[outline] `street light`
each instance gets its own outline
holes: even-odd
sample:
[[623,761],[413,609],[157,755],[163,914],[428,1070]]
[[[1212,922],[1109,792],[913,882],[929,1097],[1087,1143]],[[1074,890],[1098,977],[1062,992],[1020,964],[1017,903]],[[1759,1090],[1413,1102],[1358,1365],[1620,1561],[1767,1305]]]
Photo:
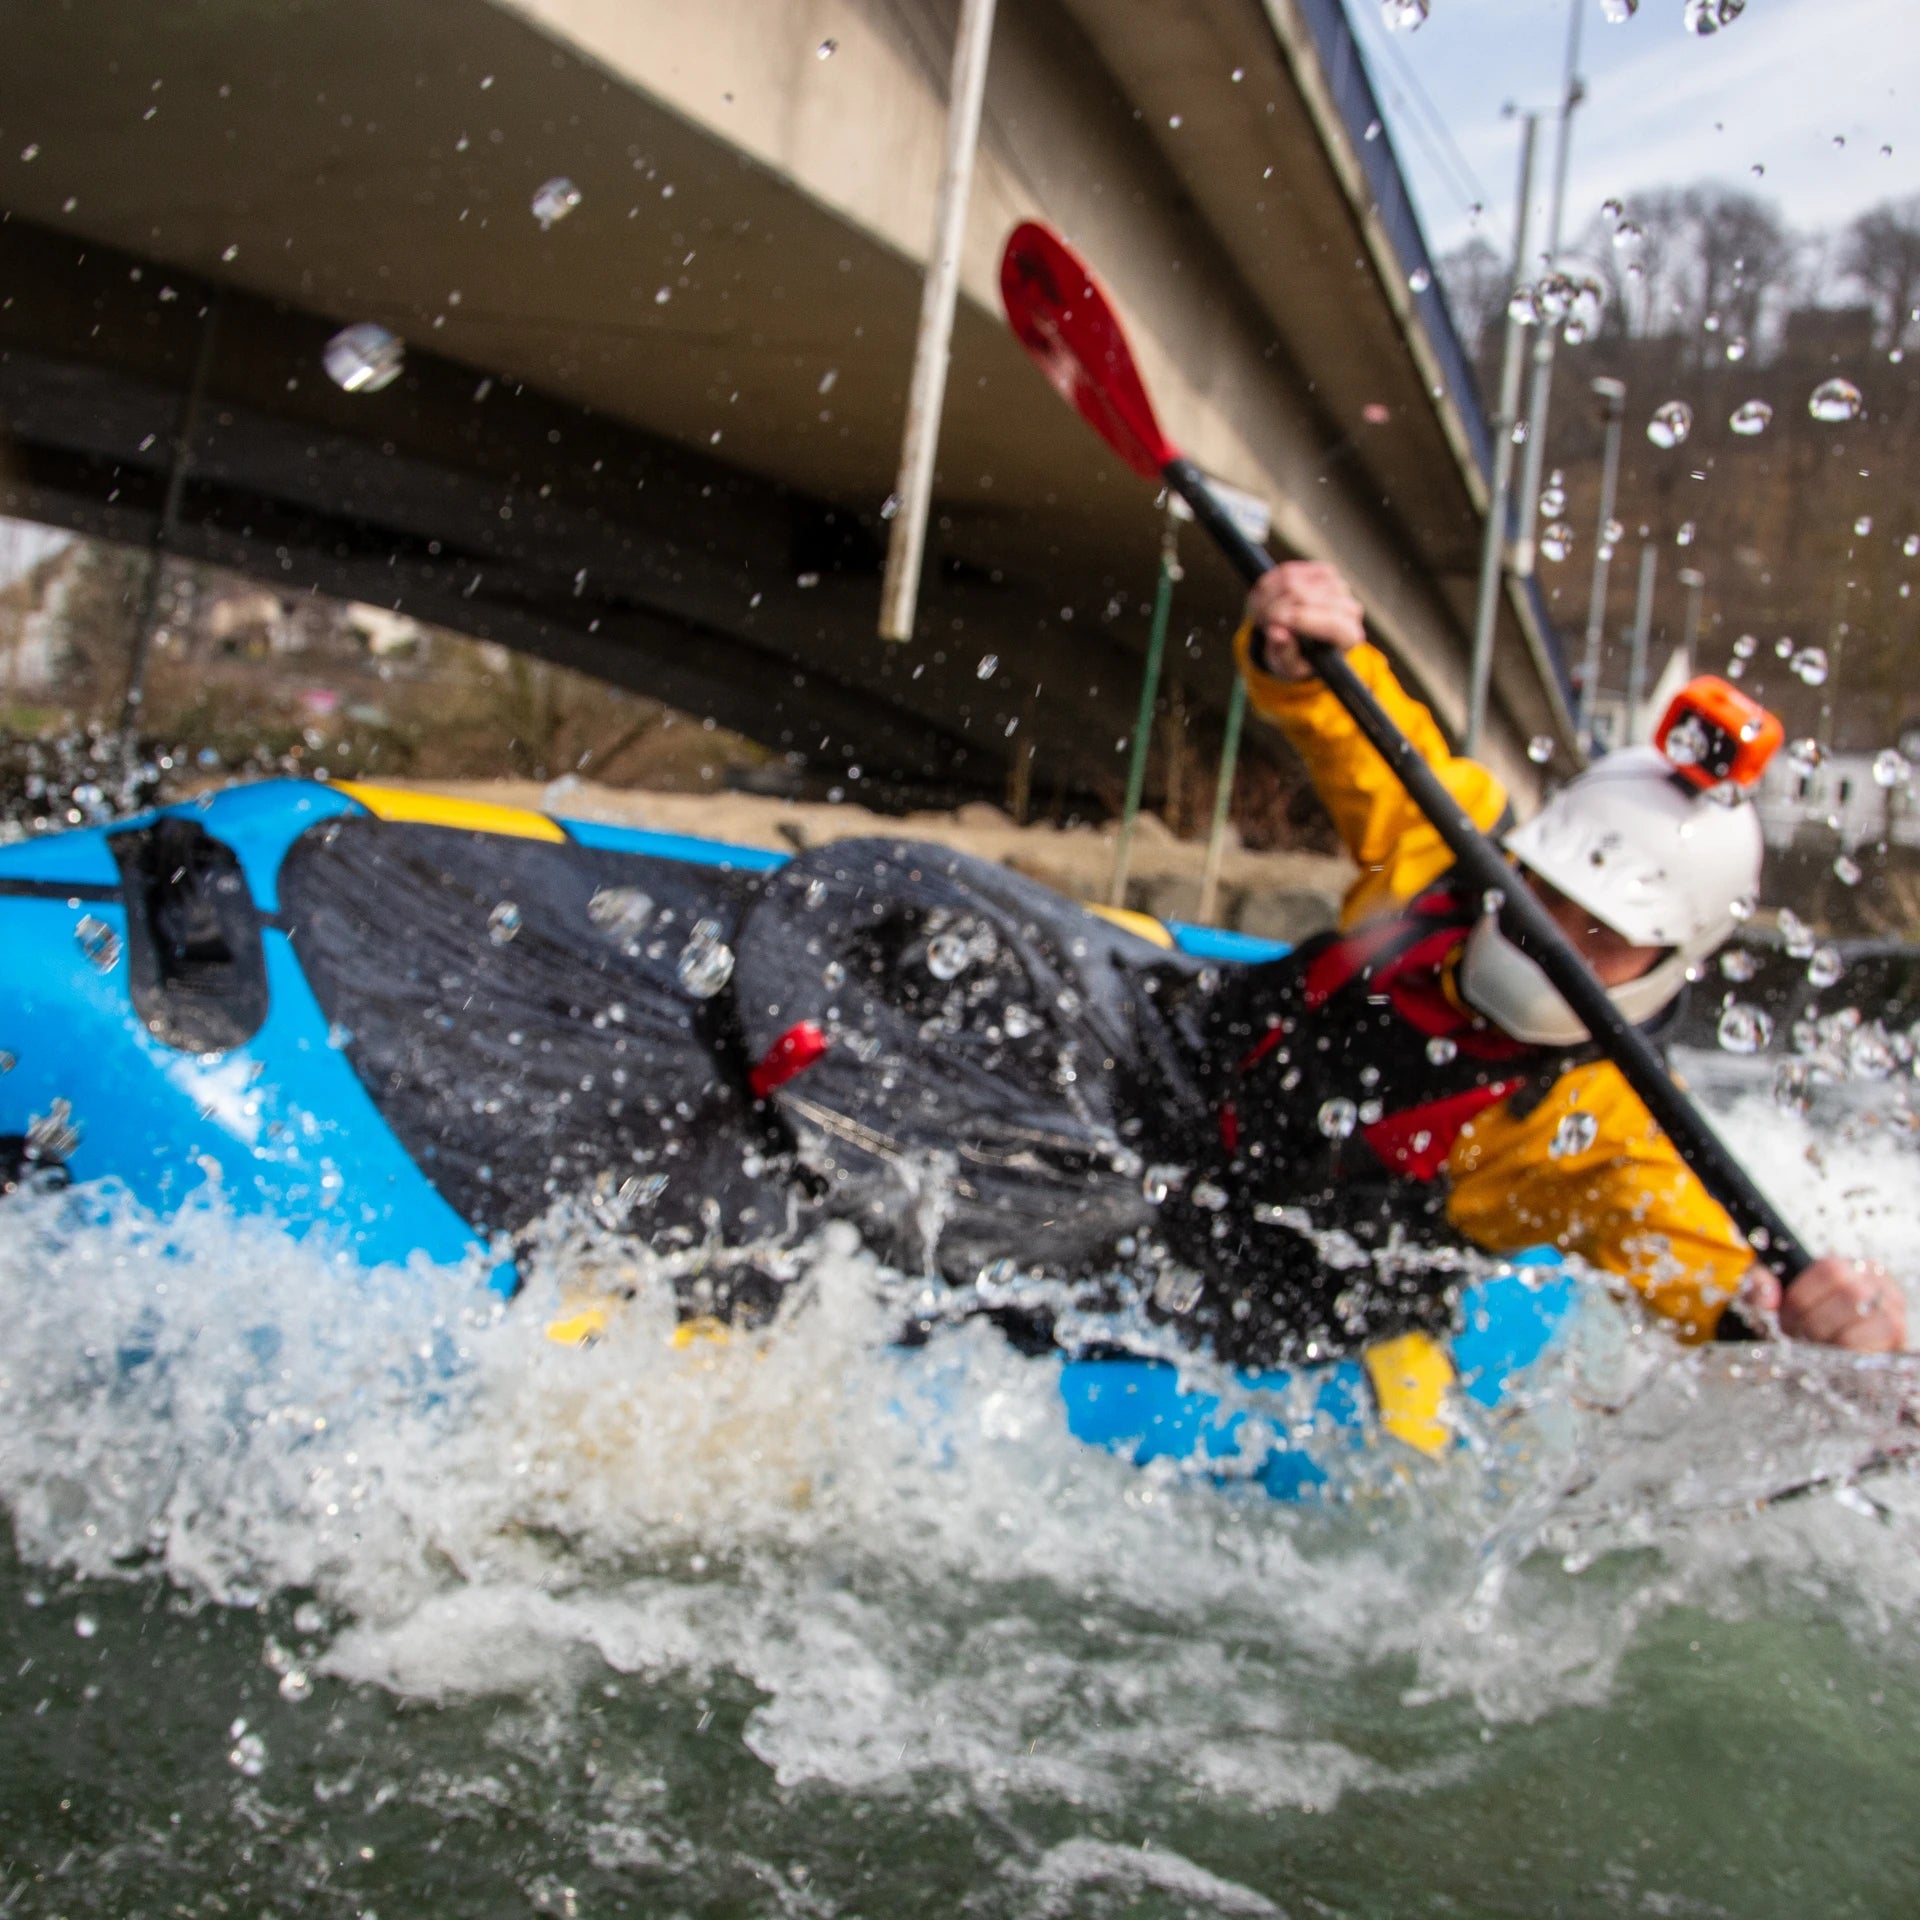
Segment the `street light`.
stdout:
[[1605,616],[1608,574],[1611,548],[1607,533],[1614,516],[1626,390],[1623,382],[1605,375],[1592,381],[1592,390],[1604,410],[1606,436],[1601,490],[1579,712],[1579,733],[1591,751]]

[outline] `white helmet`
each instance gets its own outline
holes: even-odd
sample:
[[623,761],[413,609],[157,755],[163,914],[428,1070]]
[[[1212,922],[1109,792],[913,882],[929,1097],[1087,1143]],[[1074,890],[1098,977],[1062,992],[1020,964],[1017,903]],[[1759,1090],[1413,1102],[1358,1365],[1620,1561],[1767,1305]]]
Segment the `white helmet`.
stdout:
[[[1687,785],[1667,758],[1651,747],[1630,747],[1608,755],[1554,795],[1534,819],[1506,835],[1503,846],[1523,865],[1632,944],[1669,950],[1646,974],[1609,991],[1622,1016],[1636,1025],[1650,1019],[1678,995],[1689,970],[1723,944],[1758,895],[1763,846],[1756,810],[1745,796],[1730,802]],[[1469,935],[1458,980],[1467,1002],[1516,1039],[1544,1045],[1575,1044],[1587,1031],[1535,962],[1505,938],[1491,913]]]

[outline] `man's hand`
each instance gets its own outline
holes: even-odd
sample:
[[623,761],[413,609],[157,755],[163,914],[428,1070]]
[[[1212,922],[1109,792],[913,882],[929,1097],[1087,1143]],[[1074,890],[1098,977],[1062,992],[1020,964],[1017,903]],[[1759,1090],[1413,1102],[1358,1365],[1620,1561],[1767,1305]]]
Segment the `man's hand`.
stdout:
[[1781,1330],[1786,1336],[1861,1352],[1903,1351],[1907,1344],[1906,1299],[1898,1282],[1880,1264],[1828,1255],[1815,1261],[1783,1292],[1777,1275],[1756,1266],[1742,1290],[1741,1300],[1763,1314],[1777,1314]]
[[1290,562],[1275,567],[1254,585],[1246,602],[1246,616],[1254,628],[1253,661],[1273,677],[1293,682],[1313,677],[1298,644],[1300,636],[1329,642],[1345,653],[1365,640],[1364,609],[1336,567],[1316,562]]

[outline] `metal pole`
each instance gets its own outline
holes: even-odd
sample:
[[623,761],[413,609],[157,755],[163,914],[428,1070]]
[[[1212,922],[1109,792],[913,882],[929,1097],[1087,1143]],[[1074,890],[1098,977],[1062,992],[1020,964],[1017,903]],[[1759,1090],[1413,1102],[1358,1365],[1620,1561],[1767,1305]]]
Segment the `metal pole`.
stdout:
[[1632,638],[1622,744],[1635,744],[1641,732],[1641,710],[1644,703],[1647,660],[1658,553],[1657,545],[1650,539],[1643,544],[1640,562],[1636,610]]
[[1678,582],[1687,590],[1681,649],[1687,675],[1690,679],[1697,670],[1696,657],[1705,575],[1697,569],[1687,568],[1677,574]]
[[[1463,750],[1470,758],[1478,752],[1484,722],[1499,593],[1508,534],[1508,516],[1513,464],[1513,439],[1523,370],[1525,330],[1508,302],[1499,406],[1494,426],[1492,487],[1484,536],[1470,671],[1468,717]],[[1530,114],[1523,119],[1512,283],[1516,295],[1526,273],[1538,115]]]
[[[1533,374],[1527,413],[1528,424],[1514,571],[1525,578],[1534,571],[1536,521],[1547,435],[1553,368],[1558,328],[1541,320],[1534,343]],[[1563,99],[1558,131],[1554,181],[1545,258],[1550,267],[1557,263],[1560,246],[1574,112],[1584,98],[1584,85],[1577,72],[1585,0],[1572,0]]]
[[951,79],[946,152],[937,194],[933,246],[926,275],[895,496],[898,504],[891,526],[879,629],[882,638],[905,642],[913,630],[957,294],[960,264],[994,13],[994,0],[962,0]]
[[120,729],[130,745],[144,696],[144,680],[162,581],[165,556],[172,544],[189,475],[200,414],[211,366],[219,311],[220,292],[210,291],[188,384],[177,419],[167,482],[153,535],[141,600],[133,635],[128,674],[120,718]]
[[1583,745],[1591,752],[1600,672],[1611,548],[1607,535],[1614,516],[1626,387],[1616,379],[1603,377],[1593,380],[1592,391],[1601,400],[1606,414],[1606,437],[1585,648],[1578,726]]
[[1197,911],[1198,923],[1208,925],[1214,920],[1219,878],[1229,821],[1240,741],[1248,699],[1245,680],[1236,675],[1230,699],[1217,779],[1214,810]]
[[1124,907],[1133,832],[1143,793],[1152,731],[1153,714],[1163,662],[1173,587],[1182,575],[1176,558],[1177,520],[1172,504],[1177,497],[1170,493],[1161,546],[1158,579],[1136,725],[1133,737],[1127,789],[1107,900],[1112,907]]

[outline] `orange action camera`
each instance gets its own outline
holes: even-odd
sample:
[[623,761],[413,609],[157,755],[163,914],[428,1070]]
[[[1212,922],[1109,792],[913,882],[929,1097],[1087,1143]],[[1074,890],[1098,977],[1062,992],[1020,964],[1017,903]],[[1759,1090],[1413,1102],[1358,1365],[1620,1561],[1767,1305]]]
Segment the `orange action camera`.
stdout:
[[1728,781],[1742,787],[1754,787],[1785,735],[1781,721],[1756,701],[1722,678],[1700,675],[1676,693],[1654,735],[1654,743],[1682,777],[1703,790]]

